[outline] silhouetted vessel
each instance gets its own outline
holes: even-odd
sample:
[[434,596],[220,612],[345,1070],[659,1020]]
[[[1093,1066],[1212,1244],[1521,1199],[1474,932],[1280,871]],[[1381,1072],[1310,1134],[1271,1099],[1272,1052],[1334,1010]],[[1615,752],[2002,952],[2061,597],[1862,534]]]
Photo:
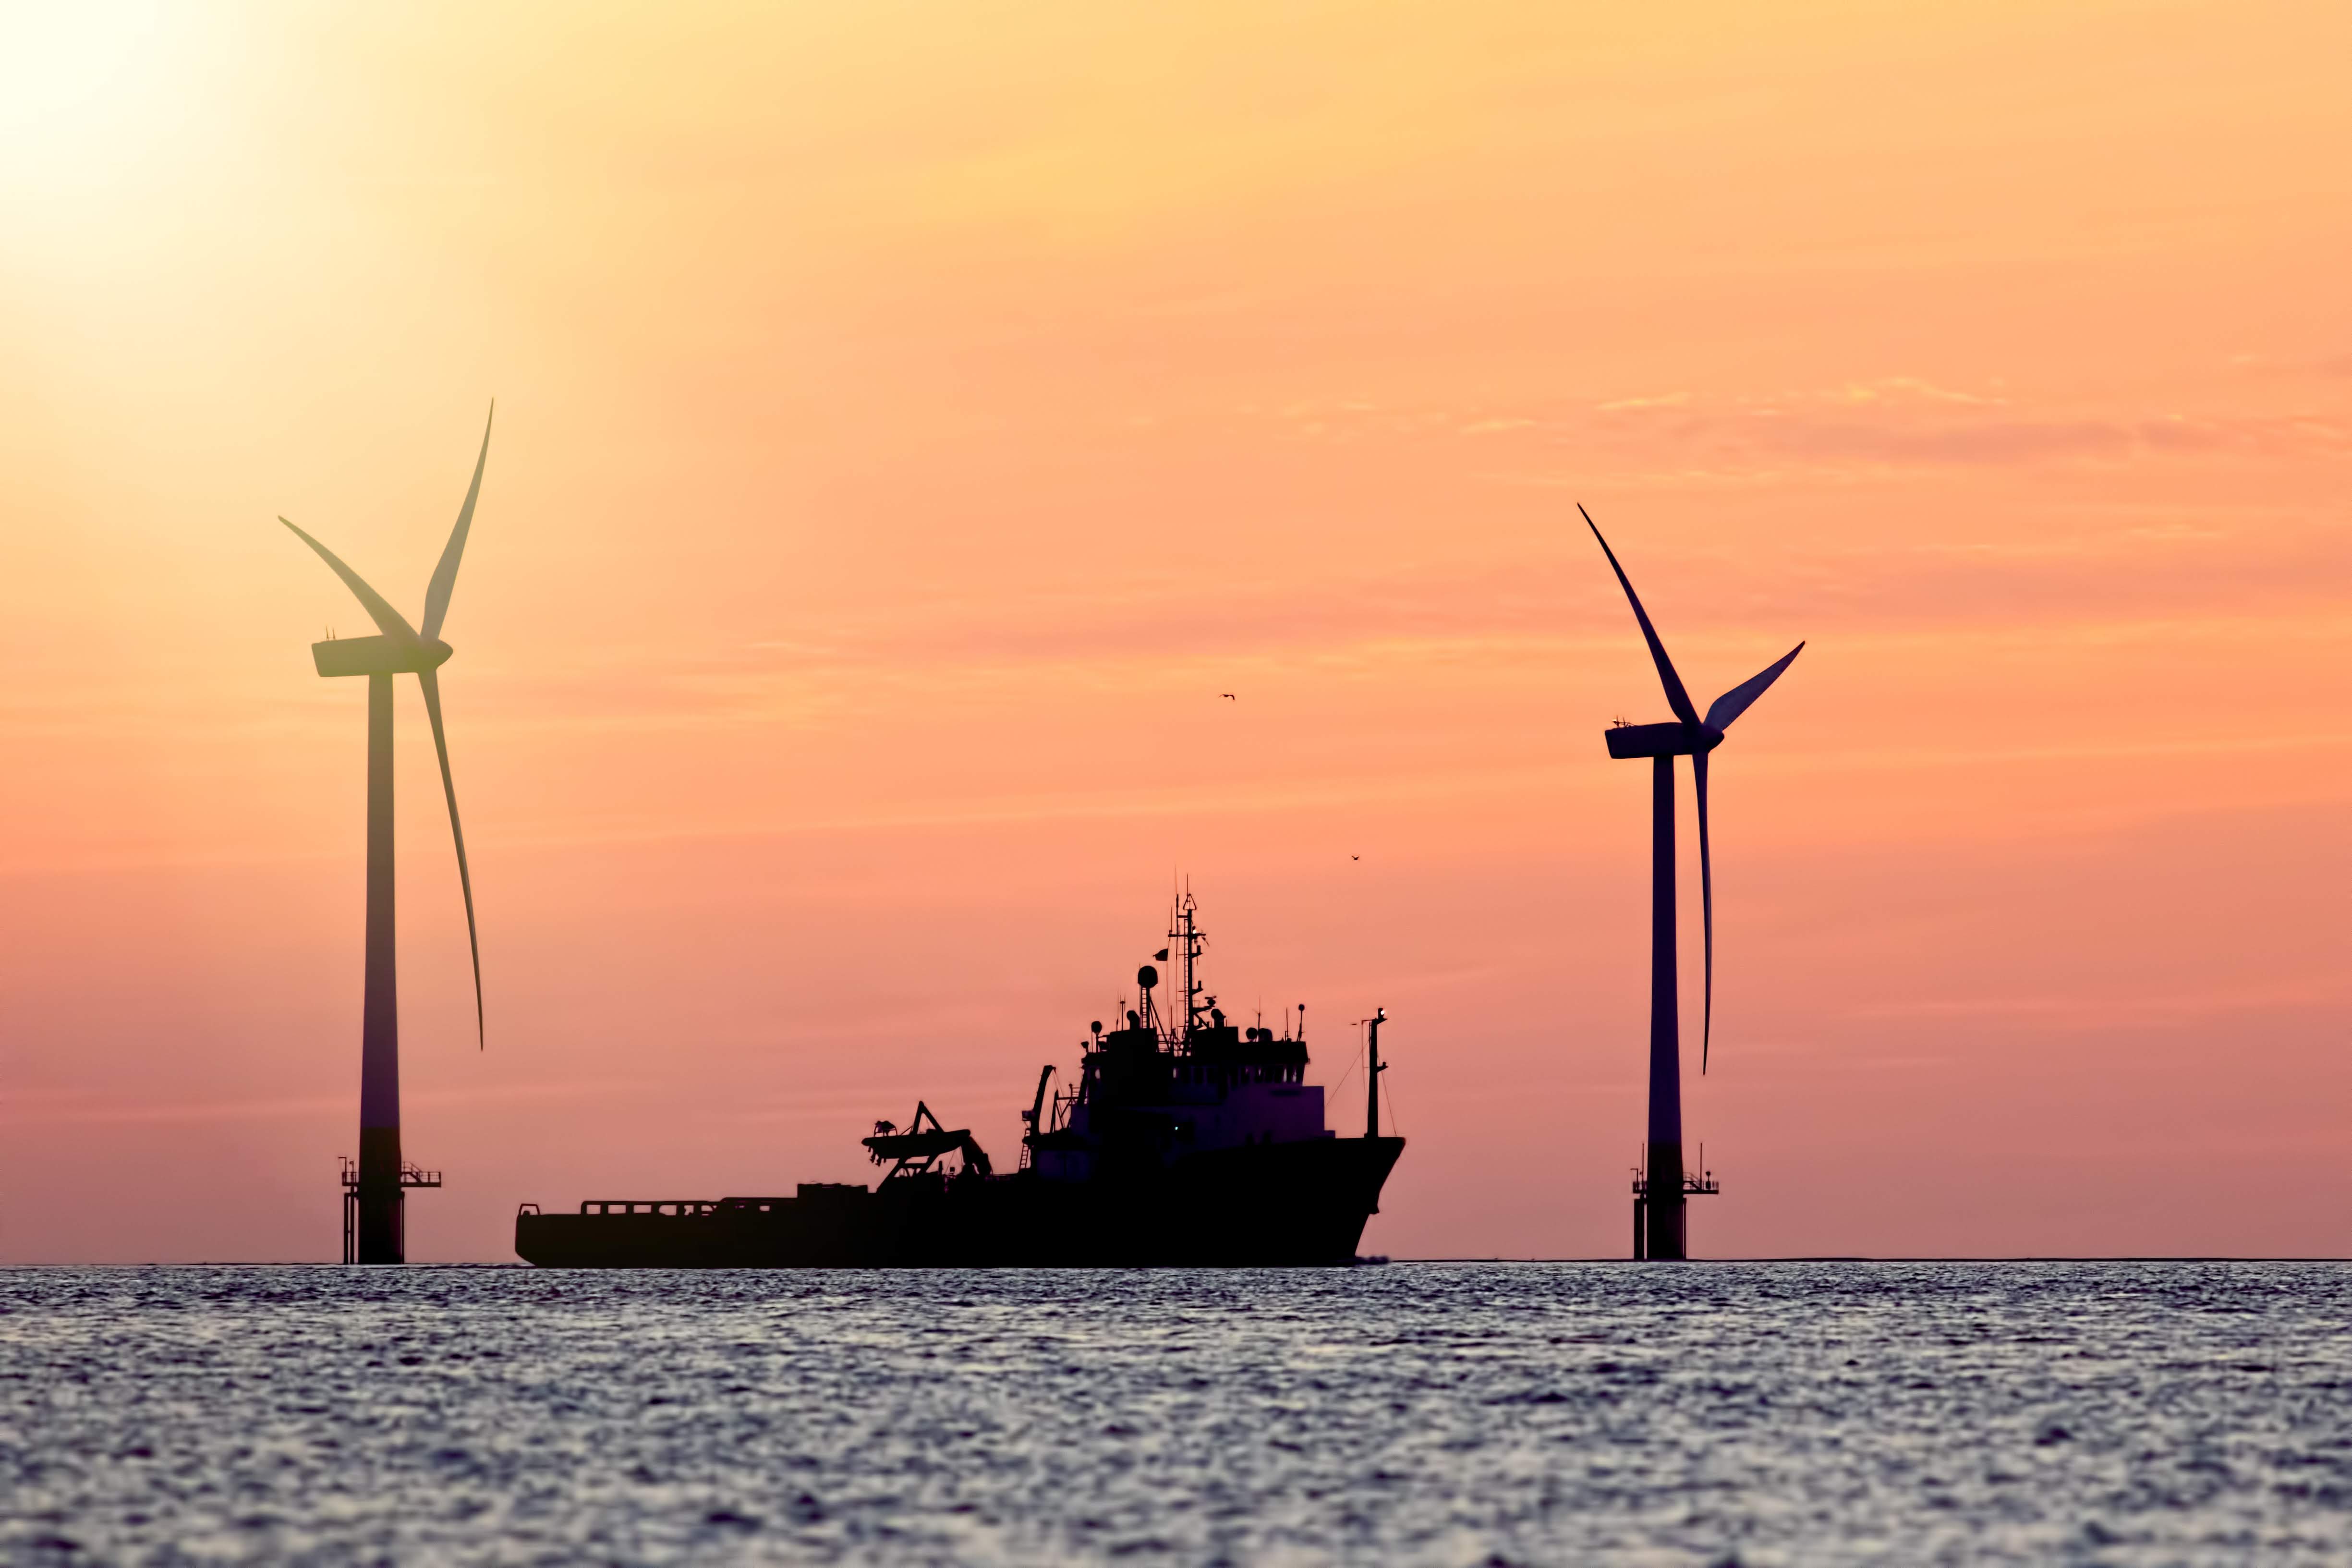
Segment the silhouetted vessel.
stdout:
[[532,1264],[557,1267],[946,1267],[1277,1266],[1348,1264],[1404,1142],[1379,1132],[1379,1022],[1372,1020],[1366,1136],[1341,1140],[1325,1126],[1323,1089],[1307,1083],[1303,1006],[1295,1030],[1230,1025],[1195,977],[1204,938],[1187,894],[1171,935],[1184,992],[1172,1017],[1156,1005],[1157,969],[1139,970],[1140,1006],[1110,1032],[1094,1023],[1073,1088],[1049,1094],[1054,1067],[1041,1072],[1016,1172],[1000,1175],[968,1130],[947,1130],[921,1101],[905,1130],[881,1121],[863,1142],[875,1163],[891,1166],[877,1184],[801,1184],[793,1195],[690,1200],[588,1200],[574,1213],[546,1214],[527,1204],[517,1216],[516,1252]]

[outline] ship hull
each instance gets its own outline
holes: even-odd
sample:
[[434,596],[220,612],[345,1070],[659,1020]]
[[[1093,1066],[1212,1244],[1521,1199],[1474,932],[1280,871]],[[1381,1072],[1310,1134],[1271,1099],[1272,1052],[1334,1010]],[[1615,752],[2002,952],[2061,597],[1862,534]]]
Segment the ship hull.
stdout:
[[1291,1267],[1349,1264],[1404,1141],[1326,1138],[1225,1148],[1191,1155],[1126,1179],[1055,1182],[1029,1171],[999,1178],[914,1176],[892,1180],[872,1193],[857,1187],[804,1187],[794,1196],[664,1205],[658,1212],[521,1213],[517,1218],[515,1251],[532,1265],[564,1268]]

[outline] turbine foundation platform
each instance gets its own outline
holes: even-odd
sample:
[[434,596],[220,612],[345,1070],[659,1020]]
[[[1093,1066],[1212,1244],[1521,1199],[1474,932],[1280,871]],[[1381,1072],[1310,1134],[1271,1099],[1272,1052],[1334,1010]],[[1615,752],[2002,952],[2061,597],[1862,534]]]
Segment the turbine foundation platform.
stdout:
[[[442,1172],[404,1163],[399,1168],[397,1184],[389,1194],[379,1194],[363,1190],[360,1163],[347,1156],[341,1157],[340,1184],[342,1191],[342,1263],[404,1263],[404,1191],[413,1188],[438,1188],[443,1185]],[[371,1197],[381,1213],[369,1214]]]
[[[1682,1169],[1677,1147],[1671,1160],[1657,1157],[1664,1152],[1662,1145],[1647,1169],[1637,1169],[1633,1178],[1633,1257],[1634,1260],[1684,1260],[1687,1258],[1687,1202],[1691,1197],[1719,1194],[1719,1184],[1709,1171],[1691,1172]],[[1655,1171],[1660,1178],[1654,1194],[1651,1173]]]

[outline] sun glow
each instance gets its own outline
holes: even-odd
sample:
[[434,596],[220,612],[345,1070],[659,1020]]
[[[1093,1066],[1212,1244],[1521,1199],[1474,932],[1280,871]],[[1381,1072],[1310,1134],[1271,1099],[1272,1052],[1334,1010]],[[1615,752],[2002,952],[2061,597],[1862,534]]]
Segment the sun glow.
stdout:
[[98,149],[143,136],[155,129],[152,110],[171,60],[161,8],[148,0],[0,0],[0,143],[7,163],[31,173],[70,175]]
[[140,74],[160,30],[159,7],[144,0],[62,5],[50,0],[13,0],[0,6],[0,126],[11,130],[79,108],[127,84],[124,79]]

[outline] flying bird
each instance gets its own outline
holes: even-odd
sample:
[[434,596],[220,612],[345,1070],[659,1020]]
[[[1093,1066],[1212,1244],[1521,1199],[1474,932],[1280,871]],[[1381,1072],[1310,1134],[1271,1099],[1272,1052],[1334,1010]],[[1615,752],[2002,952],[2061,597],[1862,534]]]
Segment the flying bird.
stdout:
[[1219,694],[1223,699],[1228,700],[1237,700],[1235,694],[1229,692],[1225,692]]

